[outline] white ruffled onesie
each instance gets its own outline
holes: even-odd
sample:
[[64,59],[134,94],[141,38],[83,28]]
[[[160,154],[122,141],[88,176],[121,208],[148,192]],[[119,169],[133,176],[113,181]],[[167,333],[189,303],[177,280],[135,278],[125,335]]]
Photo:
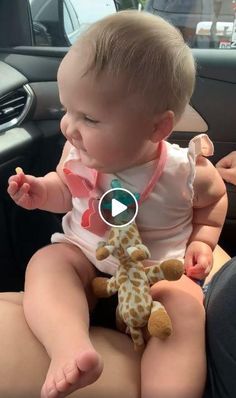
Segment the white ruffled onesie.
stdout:
[[[146,265],[166,259],[175,258],[181,259],[184,257],[187,243],[192,231],[192,217],[193,183],[195,175],[195,159],[200,154],[208,156],[213,154],[213,144],[205,133],[193,138],[190,142],[188,148],[182,148],[175,144],[171,144],[165,141],[166,151],[165,165],[159,178],[151,193],[140,206],[136,220],[143,242],[149,249],[151,253],[151,260],[145,261]],[[72,173],[71,178],[75,189],[71,189],[73,208],[63,218],[62,225],[64,233],[56,233],[52,235],[51,242],[69,242],[78,246],[90,261],[101,271],[113,275],[116,271],[118,264],[116,259],[111,256],[103,261],[96,260],[95,253],[98,242],[106,239],[106,233],[102,236],[90,231],[83,226],[82,217],[88,209],[89,192],[94,192],[96,197],[101,197],[103,193],[110,189],[112,180],[117,179],[121,180],[122,187],[132,192],[143,192],[158,165],[158,159],[114,174],[99,174],[99,179],[95,178],[96,171],[87,168],[80,163],[77,150],[71,146],[70,152],[65,162],[65,173]]]

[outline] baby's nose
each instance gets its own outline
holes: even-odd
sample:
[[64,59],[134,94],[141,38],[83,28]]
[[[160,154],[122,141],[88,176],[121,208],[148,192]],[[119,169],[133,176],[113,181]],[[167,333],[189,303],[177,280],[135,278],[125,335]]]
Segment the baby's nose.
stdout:
[[81,135],[79,130],[78,127],[77,128],[74,124],[70,124],[67,126],[66,133],[67,137],[70,138],[77,140],[80,140],[81,139]]

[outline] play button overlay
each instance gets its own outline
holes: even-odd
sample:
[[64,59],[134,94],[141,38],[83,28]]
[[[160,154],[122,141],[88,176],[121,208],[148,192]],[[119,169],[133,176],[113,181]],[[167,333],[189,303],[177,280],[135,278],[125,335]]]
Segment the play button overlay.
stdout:
[[134,221],[137,215],[138,211],[138,203],[136,197],[129,191],[123,188],[114,188],[105,192],[101,198],[99,202],[99,213],[104,222],[110,226],[113,227],[125,226],[128,225]]
[[115,199],[112,199],[112,203],[111,207],[112,211],[112,217],[115,217],[126,210],[128,207],[119,201]]

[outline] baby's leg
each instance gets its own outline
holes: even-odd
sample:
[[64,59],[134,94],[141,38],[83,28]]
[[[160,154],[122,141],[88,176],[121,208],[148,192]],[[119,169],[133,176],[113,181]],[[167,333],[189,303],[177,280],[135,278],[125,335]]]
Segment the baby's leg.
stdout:
[[[50,361],[43,347],[35,337],[29,328],[25,320],[22,306],[6,300],[6,295],[1,293],[0,298],[0,335],[0,398],[39,398],[42,384],[46,374]],[[118,398],[122,397],[129,398],[140,398],[140,355],[134,351],[131,339],[127,336],[112,330],[101,328],[92,328],[90,332],[91,339],[97,351],[101,353],[105,365],[101,377],[94,383],[80,390],[74,392],[69,396],[73,398]]]
[[100,356],[95,350],[89,338],[88,332],[89,326],[89,318],[88,301],[91,305],[93,300],[90,288],[90,283],[95,274],[95,269],[79,249],[72,245],[63,243],[48,246],[40,250],[32,257],[27,268],[24,299],[23,301],[25,317],[34,334],[44,346],[51,360],[45,382],[42,388],[41,398],[49,398],[64,397],[74,390],[94,382],[102,372],[102,362]]
[[151,338],[144,352],[142,360],[141,369],[142,374],[141,378],[142,398],[198,398],[202,397],[205,383],[206,371],[205,344],[205,336],[204,332],[205,320],[205,315],[203,305],[203,296],[200,287],[185,276],[178,281],[174,282],[159,282],[152,287],[151,291],[153,298],[163,303],[172,321],[173,331],[172,335],[165,340],[161,340],[157,338]]

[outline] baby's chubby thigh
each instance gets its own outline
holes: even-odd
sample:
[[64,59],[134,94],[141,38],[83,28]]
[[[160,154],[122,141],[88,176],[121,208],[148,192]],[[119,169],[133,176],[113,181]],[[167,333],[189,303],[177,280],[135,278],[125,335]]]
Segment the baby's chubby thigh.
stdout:
[[198,284],[185,275],[183,275],[180,279],[175,281],[171,281],[163,280],[156,283],[151,287],[150,292],[154,300],[159,298],[166,300],[170,299],[172,295],[176,298],[176,295],[185,302],[185,298],[189,298],[192,297],[196,299],[202,306],[204,297],[202,289]]
[[55,291],[65,292],[67,287],[77,285],[77,288],[83,290],[87,298],[89,306],[93,307],[95,299],[92,293],[91,284],[92,279],[97,276],[97,270],[78,246],[69,242],[60,242],[51,244],[40,249],[33,255],[27,267],[26,273],[25,294],[34,291],[37,289],[44,291],[48,290],[51,292]]
[[201,287],[185,275],[183,275],[178,281],[161,281],[156,283],[151,287],[150,292],[153,299],[159,301],[163,304],[171,319],[174,330],[182,329],[184,325],[190,327],[191,322],[198,322],[204,325],[205,319],[205,312],[203,304],[203,300],[204,296]]
[[153,299],[161,302],[164,306],[171,320],[173,330],[171,335],[164,340],[155,338],[151,338],[148,343],[143,355],[141,368],[142,374],[142,398],[200,398],[204,387],[206,369],[205,348],[205,313],[203,305],[203,294],[200,287],[194,282],[184,275],[183,275],[180,280],[172,282],[166,281],[161,281],[155,284],[151,288],[151,294]]

